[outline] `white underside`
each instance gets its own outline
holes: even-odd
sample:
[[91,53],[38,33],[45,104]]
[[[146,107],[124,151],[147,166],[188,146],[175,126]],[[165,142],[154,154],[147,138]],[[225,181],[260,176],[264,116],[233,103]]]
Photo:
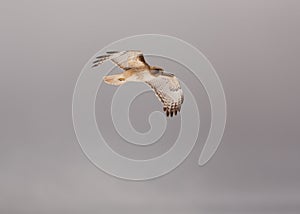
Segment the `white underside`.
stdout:
[[126,81],[137,82],[142,82],[149,81],[155,78],[154,76],[149,73],[149,71],[142,71],[144,72],[140,72],[127,78],[126,77]]

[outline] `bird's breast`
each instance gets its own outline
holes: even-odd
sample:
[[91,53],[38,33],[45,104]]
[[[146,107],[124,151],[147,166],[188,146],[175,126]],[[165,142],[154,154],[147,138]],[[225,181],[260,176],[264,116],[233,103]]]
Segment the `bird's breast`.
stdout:
[[154,77],[148,72],[150,71],[141,71],[137,72],[132,73],[132,75],[127,78],[127,82],[128,81],[142,82],[152,80]]

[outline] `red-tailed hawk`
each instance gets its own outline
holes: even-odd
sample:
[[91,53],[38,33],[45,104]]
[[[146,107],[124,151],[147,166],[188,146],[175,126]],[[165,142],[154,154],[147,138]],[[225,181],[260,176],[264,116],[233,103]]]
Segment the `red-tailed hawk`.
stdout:
[[93,63],[93,67],[100,65],[107,60],[111,60],[119,66],[119,67],[125,71],[121,74],[106,76],[103,78],[106,83],[117,86],[129,81],[144,82],[150,86],[155,92],[160,101],[163,103],[163,109],[166,113],[167,117],[175,115],[180,111],[184,98],[182,89],[178,80],[174,74],[165,73],[163,69],[158,67],[148,65],[145,60],[143,55],[141,51],[136,51],[130,50],[128,51],[120,51],[122,52],[113,51],[107,52],[107,55],[100,56],[96,57],[96,59]]

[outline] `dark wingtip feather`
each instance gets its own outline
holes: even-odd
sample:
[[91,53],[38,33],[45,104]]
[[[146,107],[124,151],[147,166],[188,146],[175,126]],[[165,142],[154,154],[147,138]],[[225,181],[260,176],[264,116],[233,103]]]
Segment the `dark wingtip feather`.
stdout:
[[105,53],[110,54],[120,53],[118,52],[120,51],[108,51]]
[[169,111],[166,111],[166,116],[169,117]]
[[100,59],[109,57],[109,55],[100,55],[102,56],[98,56],[95,58]]

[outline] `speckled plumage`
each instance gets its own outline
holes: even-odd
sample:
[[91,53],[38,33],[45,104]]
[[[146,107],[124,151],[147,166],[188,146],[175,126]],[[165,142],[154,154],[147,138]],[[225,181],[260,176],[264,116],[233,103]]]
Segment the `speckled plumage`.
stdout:
[[123,84],[128,81],[139,82],[143,82],[147,84],[152,88],[159,99],[163,104],[163,109],[166,113],[167,116],[177,115],[177,112],[181,110],[181,108],[184,98],[182,89],[178,80],[174,74],[165,73],[162,68],[151,66],[147,64],[141,51],[128,50],[130,51],[110,51],[105,55],[96,57],[92,67],[95,67],[100,65],[107,60],[110,60],[118,65],[124,72],[120,74],[112,75],[104,77],[104,81],[109,84],[114,85],[119,85]]

